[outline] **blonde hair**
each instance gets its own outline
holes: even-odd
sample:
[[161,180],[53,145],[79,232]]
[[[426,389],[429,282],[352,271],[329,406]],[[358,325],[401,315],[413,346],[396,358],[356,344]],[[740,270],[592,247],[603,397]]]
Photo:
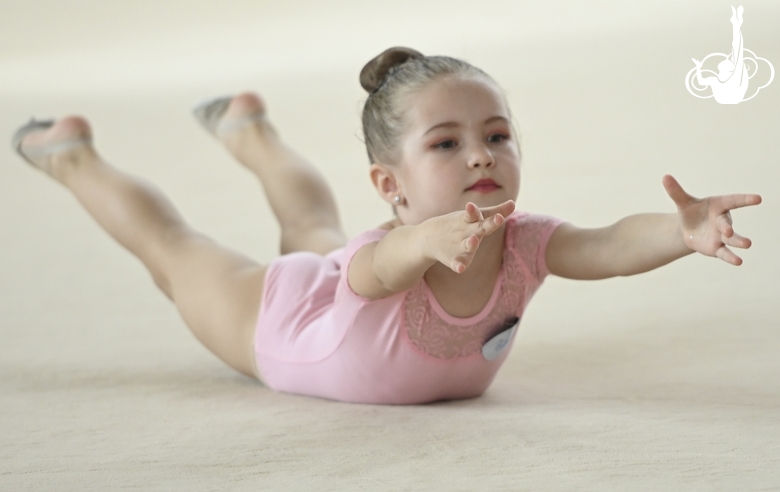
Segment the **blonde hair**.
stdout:
[[425,56],[413,49],[401,47],[395,47],[384,51],[366,64],[360,74],[360,83],[369,94],[363,109],[362,118],[364,138],[370,163],[381,162],[390,164],[397,161],[397,149],[398,141],[404,129],[404,107],[400,102],[403,97],[413,91],[418,90],[440,77],[452,75],[466,75],[483,77],[495,84],[494,80],[483,71],[464,61],[446,56]]

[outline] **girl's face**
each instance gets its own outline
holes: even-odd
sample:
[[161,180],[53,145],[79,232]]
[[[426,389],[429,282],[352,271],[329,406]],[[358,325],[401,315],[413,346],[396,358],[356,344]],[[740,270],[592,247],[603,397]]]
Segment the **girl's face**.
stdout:
[[[399,219],[406,225],[418,224],[429,218],[465,209],[466,203],[470,201],[481,207],[497,205],[510,199],[516,200],[519,192],[520,178],[519,174],[520,154],[504,98],[493,83],[480,77],[449,76],[438,79],[408,96],[405,102],[408,107],[406,129],[400,140],[401,159],[395,174],[400,192],[405,200],[397,209]],[[489,184],[475,187],[476,182],[487,179]]]

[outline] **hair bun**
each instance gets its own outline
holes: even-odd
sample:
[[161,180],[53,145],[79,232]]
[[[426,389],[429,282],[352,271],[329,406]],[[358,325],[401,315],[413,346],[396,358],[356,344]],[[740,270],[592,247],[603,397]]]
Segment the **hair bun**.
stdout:
[[376,91],[381,85],[389,73],[391,69],[402,64],[410,59],[415,59],[424,58],[423,54],[410,48],[402,47],[394,47],[386,50],[374,58],[365,65],[361,71],[360,76],[360,82],[362,87],[370,93]]

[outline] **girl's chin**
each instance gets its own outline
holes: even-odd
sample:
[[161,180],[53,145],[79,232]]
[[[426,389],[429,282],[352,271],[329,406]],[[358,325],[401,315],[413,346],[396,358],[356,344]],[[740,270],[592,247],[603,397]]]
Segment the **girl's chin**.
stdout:
[[466,203],[471,202],[481,208],[490,207],[499,205],[509,199],[505,195],[504,193],[496,192],[497,193],[483,194],[468,194],[464,199],[462,209],[465,209]]

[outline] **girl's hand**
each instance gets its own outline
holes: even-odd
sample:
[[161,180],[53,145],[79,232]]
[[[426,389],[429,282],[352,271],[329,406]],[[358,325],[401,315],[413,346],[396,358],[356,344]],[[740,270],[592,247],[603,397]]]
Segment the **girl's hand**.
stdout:
[[703,63],[693,58],[692,59],[695,64],[697,68],[701,68],[702,64]]
[[686,193],[675,179],[670,175],[664,175],[662,182],[667,192],[677,207],[685,245],[691,249],[708,256],[717,257],[733,265],[738,265],[742,264],[742,259],[732,252],[728,246],[743,248],[748,248],[752,245],[751,240],[734,232],[730,210],[742,207],[756,205],[762,202],[761,196],[754,194],[739,194],[709,197],[702,199],[698,199]]
[[515,208],[515,204],[511,199],[499,205],[479,209],[472,201],[466,204],[465,210],[431,218],[422,223],[426,229],[424,251],[425,256],[440,262],[457,273],[463,273],[472,261],[483,237],[495,232],[504,223],[505,217],[513,212]]

